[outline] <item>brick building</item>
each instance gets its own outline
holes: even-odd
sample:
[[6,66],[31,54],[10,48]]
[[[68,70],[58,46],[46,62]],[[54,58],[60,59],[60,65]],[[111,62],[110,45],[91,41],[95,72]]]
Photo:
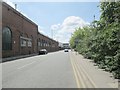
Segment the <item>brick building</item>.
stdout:
[[48,52],[58,51],[59,50],[58,46],[58,42],[40,33],[38,33],[38,50],[46,48]]
[[38,25],[33,22],[29,19],[13,8],[7,4],[3,2],[2,5],[2,56],[5,57],[15,56],[20,55],[24,55],[29,54],[38,53],[39,50],[43,48],[45,48],[49,51],[54,51],[58,50],[58,42],[57,42],[54,40],[53,40],[46,36],[39,33],[38,30]]

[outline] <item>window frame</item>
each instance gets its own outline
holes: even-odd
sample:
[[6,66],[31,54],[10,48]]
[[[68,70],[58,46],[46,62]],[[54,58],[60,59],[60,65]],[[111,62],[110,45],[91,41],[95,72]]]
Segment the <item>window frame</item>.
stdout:
[[[2,30],[2,50],[12,50],[12,32],[10,28],[11,27],[5,26]],[[5,39],[8,38],[10,39]],[[6,31],[5,32],[5,30],[6,30]]]

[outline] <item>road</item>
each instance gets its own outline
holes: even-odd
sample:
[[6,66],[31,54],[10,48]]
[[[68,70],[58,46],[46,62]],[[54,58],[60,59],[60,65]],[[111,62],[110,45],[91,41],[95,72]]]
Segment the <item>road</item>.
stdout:
[[117,88],[114,90],[119,90],[117,89],[118,87],[118,80],[116,79],[114,79],[113,75],[110,73],[103,70],[105,69],[99,69],[98,66],[96,66],[94,62],[92,61],[94,60],[86,59],[81,55],[80,54],[76,54],[76,52],[71,52],[69,53],[71,61],[71,62],[75,76],[76,77],[77,85],[78,88]]
[[69,57],[69,53],[65,53],[64,51],[58,51],[60,52],[49,53],[45,55],[40,55],[32,57],[21,59],[20,59],[13,61],[3,63],[2,68],[3,73],[2,77],[3,81],[2,86],[3,84],[3,88],[76,88],[76,81],[75,81],[73,72]]
[[2,78],[2,82],[3,88],[117,88],[118,86],[117,80],[111,78],[111,74],[102,70],[97,68],[91,60],[84,59],[81,55],[79,55],[74,52],[69,52],[59,51],[57,52],[49,53],[45,55],[40,55],[17,60],[3,63],[2,66],[2,73],[3,77]]

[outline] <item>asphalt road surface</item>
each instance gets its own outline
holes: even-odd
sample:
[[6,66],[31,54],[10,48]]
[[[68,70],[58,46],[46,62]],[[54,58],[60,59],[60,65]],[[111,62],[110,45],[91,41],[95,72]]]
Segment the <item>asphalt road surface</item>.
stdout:
[[78,54],[75,52],[71,52],[57,51],[59,52],[55,52],[49,53],[45,55],[41,55],[25,58],[12,61],[8,62],[2,63],[2,87],[5,88],[118,88],[118,80],[114,79],[110,73],[103,71],[105,70],[100,69],[96,66],[94,66],[95,63],[91,62],[94,60],[90,60],[83,58],[83,56]]
[[40,55],[32,57],[20,59],[8,62],[3,63],[2,66],[2,87],[5,88],[77,88],[76,82],[74,78],[74,74],[70,61],[69,54],[68,52],[60,51],[59,52],[49,53],[45,55]]

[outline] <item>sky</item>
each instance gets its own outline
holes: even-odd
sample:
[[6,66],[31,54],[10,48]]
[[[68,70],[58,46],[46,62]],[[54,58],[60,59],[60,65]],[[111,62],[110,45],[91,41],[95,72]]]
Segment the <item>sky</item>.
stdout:
[[13,6],[14,8],[14,4],[17,4],[17,10],[22,13],[31,20],[37,24],[39,28],[38,27],[39,32],[56,40],[62,43],[66,43],[69,42],[71,35],[75,30],[75,28],[81,27],[81,28],[85,26],[90,24],[94,19],[94,14],[96,20],[99,20],[100,14],[99,2],[12,2]]

